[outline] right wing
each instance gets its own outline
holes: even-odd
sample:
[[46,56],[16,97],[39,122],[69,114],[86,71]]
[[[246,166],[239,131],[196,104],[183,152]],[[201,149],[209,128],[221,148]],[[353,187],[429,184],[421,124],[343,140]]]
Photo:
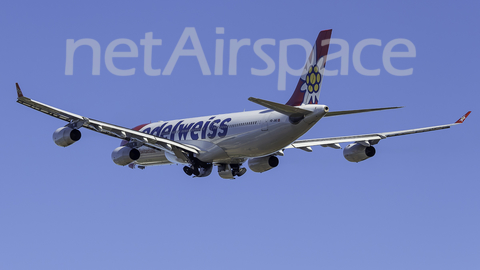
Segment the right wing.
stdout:
[[167,139],[155,136],[138,131],[100,121],[85,117],[69,112],[47,105],[23,96],[23,94],[17,82],[16,84],[17,95],[18,97],[17,102],[21,104],[41,112],[60,119],[69,122],[77,128],[84,127],[91,130],[117,138],[136,141],[153,149],[159,150],[163,150],[175,155],[179,153],[178,149],[197,154],[199,153],[199,149],[197,147],[180,143]]
[[299,140],[294,142],[285,148],[298,148],[307,151],[311,151],[310,147],[314,146],[333,147],[331,148],[341,149],[339,143],[352,142],[356,142],[367,146],[377,144],[380,140],[385,138],[398,136],[419,133],[432,131],[450,128],[452,126],[460,124],[464,122],[471,112],[469,111],[454,123],[450,124],[435,126],[413,129],[389,132],[376,133],[360,135],[346,136],[339,137],[321,138],[315,139]]

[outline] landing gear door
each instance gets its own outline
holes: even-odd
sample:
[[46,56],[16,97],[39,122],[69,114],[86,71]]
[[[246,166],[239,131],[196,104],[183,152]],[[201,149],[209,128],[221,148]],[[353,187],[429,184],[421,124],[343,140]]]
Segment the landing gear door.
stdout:
[[268,131],[268,123],[270,116],[271,112],[265,112],[262,118],[262,121],[261,126],[262,126],[261,130],[264,131]]

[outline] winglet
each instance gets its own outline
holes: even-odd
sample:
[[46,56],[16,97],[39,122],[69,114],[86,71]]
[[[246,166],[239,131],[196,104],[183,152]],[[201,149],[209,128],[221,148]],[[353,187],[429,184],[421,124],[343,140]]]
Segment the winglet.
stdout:
[[464,122],[471,112],[472,111],[468,111],[468,112],[455,122],[455,123],[460,124]]
[[23,97],[23,94],[20,88],[18,83],[16,83],[16,87],[18,98]]

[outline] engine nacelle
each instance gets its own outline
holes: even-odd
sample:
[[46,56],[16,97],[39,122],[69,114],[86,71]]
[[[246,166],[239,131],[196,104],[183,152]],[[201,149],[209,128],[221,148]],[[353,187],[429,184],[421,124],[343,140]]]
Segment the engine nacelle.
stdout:
[[140,153],[138,149],[129,147],[127,146],[120,146],[113,151],[111,156],[114,163],[118,165],[123,166],[127,165],[140,158]]
[[77,129],[73,129],[69,127],[62,127],[58,129],[53,133],[53,139],[55,143],[59,146],[64,147],[68,146],[79,140],[81,137],[81,132]]
[[361,144],[357,143],[352,143],[345,147],[343,151],[344,158],[351,162],[359,162],[367,159],[374,156],[376,152],[375,148],[372,146],[365,146]]
[[253,158],[248,160],[248,165],[251,170],[255,172],[260,173],[267,171],[273,168],[278,166],[279,162],[278,158],[275,156],[265,156],[267,157]]

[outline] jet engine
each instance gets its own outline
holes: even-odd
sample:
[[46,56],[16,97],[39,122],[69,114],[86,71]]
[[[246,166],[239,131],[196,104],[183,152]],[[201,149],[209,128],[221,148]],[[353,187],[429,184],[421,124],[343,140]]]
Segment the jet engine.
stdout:
[[140,153],[138,149],[129,147],[127,146],[120,146],[113,151],[111,156],[114,163],[118,165],[123,166],[127,165],[140,158]]
[[267,171],[273,168],[278,166],[279,162],[278,158],[275,156],[267,156],[265,157],[255,158],[249,159],[248,164],[249,167],[252,171],[260,173]]
[[58,129],[53,133],[53,139],[55,143],[59,146],[64,147],[68,146],[79,140],[81,137],[81,132],[77,129],[73,129],[69,127],[62,127]]
[[345,158],[346,159],[351,162],[359,162],[367,159],[374,156],[376,152],[375,148],[372,146],[367,146],[357,143],[353,143],[351,144],[350,144],[344,148],[343,154]]

